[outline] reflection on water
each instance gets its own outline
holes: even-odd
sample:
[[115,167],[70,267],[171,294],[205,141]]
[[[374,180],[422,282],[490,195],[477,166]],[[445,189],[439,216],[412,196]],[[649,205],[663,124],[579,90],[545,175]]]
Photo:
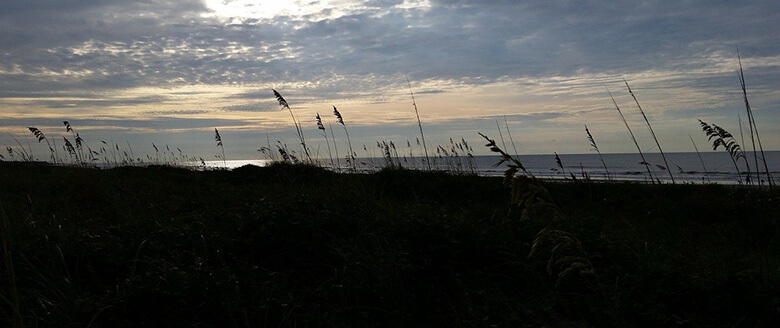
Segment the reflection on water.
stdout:
[[[251,165],[263,167],[270,165],[272,161],[264,159],[256,159],[252,160],[238,160],[216,161],[204,161],[206,168],[220,168],[233,169],[247,165]],[[186,166],[199,167],[203,166],[203,163],[199,162],[190,162]]]

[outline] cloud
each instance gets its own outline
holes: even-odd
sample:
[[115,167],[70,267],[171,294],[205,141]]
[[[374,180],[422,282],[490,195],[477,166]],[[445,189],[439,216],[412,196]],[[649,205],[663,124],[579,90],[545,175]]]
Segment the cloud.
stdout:
[[219,108],[224,111],[237,112],[263,112],[278,111],[279,109],[278,104],[269,104],[269,102],[263,102],[259,103],[253,103],[223,107]]
[[[332,86],[345,87],[336,77],[374,76],[368,87],[382,87],[382,79],[407,72],[416,80],[469,78],[489,82],[505,77],[538,77],[614,70],[634,72],[666,66],[679,69],[695,69],[697,57],[732,49],[736,44],[756,56],[777,55],[778,50],[768,44],[778,38],[766,26],[780,16],[780,4],[752,2],[737,5],[696,1],[671,4],[652,1],[615,6],[603,1],[565,2],[513,1],[484,1],[477,5],[467,1],[433,1],[429,7],[400,9],[400,1],[381,1],[352,6],[346,15],[324,18],[311,14],[311,10],[328,11],[327,2],[313,5],[300,16],[289,15],[263,19],[246,19],[226,22],[216,17],[208,17],[209,8],[196,1],[159,2],[83,1],[49,2],[36,0],[29,5],[14,1],[3,6],[4,32],[0,38],[3,54],[4,89],[18,91],[97,89],[118,89],[136,86],[163,86],[189,84],[255,83],[260,81],[319,82],[322,89]],[[52,17],[45,22],[31,17]]]
[[417,94],[439,94],[444,93],[447,91],[439,89],[434,89],[436,90],[422,90],[417,92]]
[[[178,130],[191,130],[204,129],[209,130],[216,126],[230,126],[243,125],[245,122],[241,120],[234,120],[224,119],[220,120],[210,119],[190,119],[178,117],[157,117],[153,119],[122,120],[114,119],[90,119],[68,120],[74,129],[81,131],[88,131],[121,129],[126,131],[147,132],[151,130],[159,130],[163,131]],[[32,117],[20,119],[5,119],[0,122],[0,126],[36,126],[48,134],[59,132],[64,132],[64,128],[60,119],[53,119],[49,117]]]
[[[292,1],[265,2],[257,6],[245,1],[145,1],[13,0],[0,2],[0,105],[10,114],[36,117],[29,112],[55,110],[63,115],[97,115],[138,119],[140,115],[212,116],[226,115],[237,127],[258,122],[237,116],[249,113],[283,125],[269,89],[277,87],[304,116],[336,104],[352,111],[355,125],[406,124],[410,102],[405,75],[409,77],[424,109],[422,115],[430,121],[487,120],[503,115],[544,125],[587,119],[606,121],[610,102],[604,95],[603,86],[620,89],[621,78],[626,77],[658,121],[712,114],[725,118],[724,109],[739,102],[735,58],[737,45],[743,55],[749,90],[759,112],[776,113],[780,99],[780,37],[776,33],[780,19],[780,3],[773,1],[626,1],[619,4],[604,0],[580,1],[501,0],[473,1],[456,0]],[[150,128],[163,128],[158,124],[140,120]]]

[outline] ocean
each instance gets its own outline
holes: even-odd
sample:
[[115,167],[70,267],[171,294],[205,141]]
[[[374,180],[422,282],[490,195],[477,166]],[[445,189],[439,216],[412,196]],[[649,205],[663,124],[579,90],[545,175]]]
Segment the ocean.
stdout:
[[[558,165],[554,154],[542,155],[520,155],[518,159],[530,173],[540,178],[559,179],[571,179],[572,174],[578,179],[586,176],[595,180],[615,180],[650,181],[648,173],[638,153],[615,154],[603,154],[604,164],[597,153],[589,154],[559,154],[563,170]],[[667,168],[660,153],[646,153],[644,156],[654,180],[671,183],[670,170],[676,182],[735,184],[746,181],[748,177],[744,159],[738,160],[739,174],[728,153],[724,152],[701,152],[701,161],[696,152],[665,153],[669,167]],[[482,155],[471,158],[465,156],[455,157],[432,157],[432,168],[439,170],[451,171],[457,173],[474,173],[484,176],[502,176],[506,165],[494,166],[501,159],[496,155]],[[225,167],[231,169],[246,165],[264,166],[270,164],[270,160],[262,159],[250,160],[206,161],[207,167]],[[387,161],[383,158],[356,158],[356,165],[359,171],[374,171],[387,166]],[[780,151],[764,151],[771,176],[775,179],[780,177]],[[413,158],[393,157],[393,163],[412,169],[427,169],[424,159],[417,157]],[[755,162],[752,152],[745,152],[751,171],[755,171]],[[759,154],[759,165],[762,180],[766,181],[763,163]],[[347,171],[347,165],[342,158],[340,170]],[[323,166],[330,167],[330,160],[321,160]]]

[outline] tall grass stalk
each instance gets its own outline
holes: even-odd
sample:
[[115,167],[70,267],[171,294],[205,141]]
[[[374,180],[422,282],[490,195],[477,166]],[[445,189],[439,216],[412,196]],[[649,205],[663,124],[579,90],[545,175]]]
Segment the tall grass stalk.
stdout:
[[275,162],[278,160],[276,154],[271,145],[270,138],[270,137],[267,132],[266,135],[267,145],[262,147],[257,151],[259,151],[267,156],[271,162]]
[[77,161],[79,165],[82,165],[84,162],[81,146],[81,138],[79,134],[75,132],[71,125],[68,121],[63,121],[63,125],[64,125],[66,129],[66,133],[71,133],[73,137],[76,144],[74,151]]
[[39,143],[43,141],[45,141],[50,151],[51,161],[55,164],[57,163],[56,154],[56,152],[49,141],[44,134],[44,133],[35,127],[28,127],[28,130],[35,136]]
[[216,127],[215,129],[215,141],[217,146],[221,148],[222,152],[222,156],[223,162],[224,167],[227,168],[224,148],[221,136]]
[[[740,73],[739,77],[744,101],[748,117],[749,125],[751,133],[751,139],[756,170],[756,176],[760,189],[761,185],[760,171],[758,163],[758,157],[756,151],[756,139],[758,142],[759,147],[767,178],[767,182],[771,191],[773,187],[773,182],[769,172],[768,167],[758,131],[752,110],[749,103],[746,91],[746,86],[743,69],[741,62],[741,58],[737,49],[737,51]],[[755,132],[755,138],[753,137]]]
[[554,152],[556,163],[560,169],[565,180],[566,178],[566,174],[565,169],[559,156],[557,153],[558,152]]
[[334,140],[334,153],[335,153],[337,169],[340,169],[340,159],[338,153],[337,143],[336,141],[334,132],[332,128],[332,124],[329,123],[329,128],[331,135],[331,139]]
[[326,143],[329,156],[331,165],[331,168],[335,166],[333,159],[330,146],[325,128],[322,122],[322,120],[319,114],[320,113],[316,113],[317,126],[319,130],[321,130]]
[[[118,166],[117,152],[115,151],[116,147],[116,145],[112,138],[110,138],[110,144],[105,145],[109,147],[110,153],[113,159],[113,162],[114,166]],[[156,146],[153,145],[158,156],[158,164],[162,164],[159,160],[159,152]]]
[[29,149],[31,153],[29,155],[31,160],[34,160],[34,154],[32,152],[32,147],[30,143],[29,139],[27,135],[25,135],[25,139],[28,146],[27,148]]
[[623,114],[615,100],[609,89],[605,85],[605,88],[610,96],[617,110],[629,133],[631,138],[635,145],[639,153],[642,160],[642,165],[644,165],[646,169],[652,184],[656,184],[654,179],[648,163],[645,158],[638,143]]
[[55,163],[56,163],[60,162],[58,163],[62,164],[62,158],[60,157],[56,143],[56,138],[51,140],[53,141],[52,142],[56,157]]
[[504,117],[505,127],[511,142],[513,149],[515,153],[516,157],[519,157],[519,153],[516,148],[515,144],[512,137],[511,131],[509,128],[506,116],[505,114]]
[[346,127],[345,123],[341,114],[337,109],[336,106],[333,106],[334,115],[337,119],[339,123],[343,126],[347,139],[349,148],[349,152],[350,152],[348,157],[353,170],[354,171],[356,170],[355,155],[351,144],[351,140]]
[[425,140],[423,129],[420,118],[413,91],[412,90],[410,82],[406,74],[406,78],[410,93],[413,103],[413,105],[418,123],[418,125],[420,132],[423,146],[425,154],[427,166],[429,171],[432,169],[427,149],[427,144]]
[[587,136],[588,139],[592,148],[596,151],[604,167],[606,173],[605,173],[608,180],[611,180],[610,174],[608,170],[607,166],[601,153],[594,139],[587,126],[588,125],[585,125],[585,129]]
[[630,94],[635,101],[640,112],[645,121],[656,144],[661,154],[663,160],[671,179],[671,180],[674,185],[675,180],[671,170],[664,153],[656,136],[652,127],[641,106],[638,101],[638,100],[627,81],[624,78],[624,82]]
[[125,140],[127,145],[130,152],[130,153],[131,163],[133,158],[134,159],[135,157],[133,149],[128,140]]
[[747,171],[747,183],[750,183],[751,179],[751,170],[746,156],[740,146],[729,132],[717,125],[713,124],[709,124],[701,120],[699,120],[702,129],[708,137],[708,140],[713,141],[713,150],[717,150],[721,146],[728,152],[737,172],[739,183],[742,183],[741,174],[737,163],[740,158],[744,160]]
[[703,169],[705,173],[705,177],[707,178],[708,183],[711,183],[710,177],[709,176],[708,171],[705,164],[696,144],[690,134],[688,134],[691,141],[697,154],[698,158],[699,158],[702,165]]
[[269,151],[271,158],[271,159],[275,161],[276,157],[275,153],[271,151],[271,148],[270,137],[266,132],[267,142],[267,147]]
[[[63,147],[70,156],[71,161],[73,161],[73,163],[81,163],[78,159],[78,155],[75,149],[70,141],[65,137],[63,137],[64,142],[64,146]],[[76,160],[74,162],[74,158],[75,156]]]
[[14,140],[20,148],[23,151],[20,153],[18,152],[22,158],[22,161],[33,161],[34,159],[30,153],[28,153],[27,149],[23,146],[15,136],[9,133],[8,133]]
[[305,139],[302,128],[299,122],[295,116],[287,101],[283,97],[276,89],[272,89],[274,95],[282,108],[283,109],[288,109],[295,126],[297,135],[299,139],[300,144],[302,145],[303,149],[308,161],[311,162],[311,158],[306,145]]
[[[465,140],[466,139],[462,137],[461,139],[461,143],[466,154],[468,158],[468,162],[470,171],[470,174],[475,174],[477,173],[476,166],[476,161],[473,154],[473,150]],[[519,159],[519,156],[515,156],[518,157]]]
[[499,122],[496,118],[497,131],[498,129],[499,134],[502,144],[503,149],[507,149],[503,136],[500,125],[499,126]]
[[741,119],[741,114],[738,113],[738,119],[740,134],[741,139],[740,141],[742,145],[745,145],[745,142],[743,130],[743,123]]
[[515,176],[518,171],[522,171],[525,176],[535,179],[532,173],[525,168],[518,158],[514,158],[509,155],[496,145],[495,140],[491,139],[482,133],[478,132],[479,135],[489,142],[485,146],[489,148],[493,152],[497,152],[500,156],[500,161],[493,165],[497,167],[507,162],[507,169],[504,173],[504,183],[507,184],[511,182],[515,177]]
[[[153,142],[152,145],[155,151],[155,162],[160,163],[159,149],[158,148]],[[112,148],[112,152],[113,154],[113,150]]]

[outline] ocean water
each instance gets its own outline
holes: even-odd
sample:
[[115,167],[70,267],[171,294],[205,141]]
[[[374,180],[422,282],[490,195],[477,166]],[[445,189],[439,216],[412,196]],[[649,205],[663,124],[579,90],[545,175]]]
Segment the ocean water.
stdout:
[[[589,154],[559,154],[563,167],[563,171],[558,167],[554,154],[542,155],[520,155],[518,158],[527,170],[537,177],[557,179],[570,178],[572,174],[579,179],[585,176],[597,180],[617,180],[650,181],[648,173],[638,153],[617,154],[603,154],[604,164],[597,153]],[[701,161],[696,152],[665,153],[669,168],[665,165],[660,153],[648,153],[644,155],[654,179],[670,183],[669,169],[677,182],[736,184],[748,178],[744,160],[739,159],[739,174],[727,152],[701,152]],[[501,159],[496,155],[484,155],[471,158],[463,156],[459,157],[431,157],[432,168],[460,173],[474,173],[485,176],[502,176],[506,165],[494,166]],[[263,159],[249,160],[207,161],[207,167],[225,167],[231,169],[246,165],[267,166],[271,161]],[[359,171],[374,171],[387,166],[387,161],[383,158],[358,158],[355,163]],[[775,179],[780,177],[780,151],[765,151],[765,155],[771,176]],[[410,169],[428,169],[423,158],[394,158],[394,163]],[[748,162],[752,171],[755,171],[755,162],[752,152],[746,152]],[[348,166],[342,158],[336,170],[346,171]],[[763,163],[758,153],[762,180],[766,181]],[[330,167],[330,160],[322,160],[322,166]],[[755,172],[752,178],[755,182]]]
[[[566,172],[565,175],[557,165],[554,154],[546,155],[521,155],[520,160],[529,172],[539,177],[559,178],[574,175],[578,178],[586,175],[593,179],[609,179],[643,181],[649,181],[649,175],[640,155],[636,153],[630,154],[603,154],[603,164],[598,154],[559,154],[560,159]],[[665,153],[669,168],[667,168],[660,153],[650,153],[644,155],[654,179],[666,182],[671,182],[669,170],[677,182],[712,182],[728,184],[739,183],[740,179],[746,180],[748,175],[743,159],[738,164],[740,170],[739,174],[727,152],[701,152],[701,161],[696,152],[674,153]],[[503,174],[504,169],[491,166],[497,161],[481,156],[477,160],[480,174],[489,175],[499,175]],[[777,170],[780,169],[780,152],[774,151],[765,153],[771,177],[780,177]],[[751,153],[748,159],[751,170],[755,170],[755,163]],[[763,162],[759,159],[760,170],[764,172]],[[766,180],[766,175],[762,173],[762,178]]]

